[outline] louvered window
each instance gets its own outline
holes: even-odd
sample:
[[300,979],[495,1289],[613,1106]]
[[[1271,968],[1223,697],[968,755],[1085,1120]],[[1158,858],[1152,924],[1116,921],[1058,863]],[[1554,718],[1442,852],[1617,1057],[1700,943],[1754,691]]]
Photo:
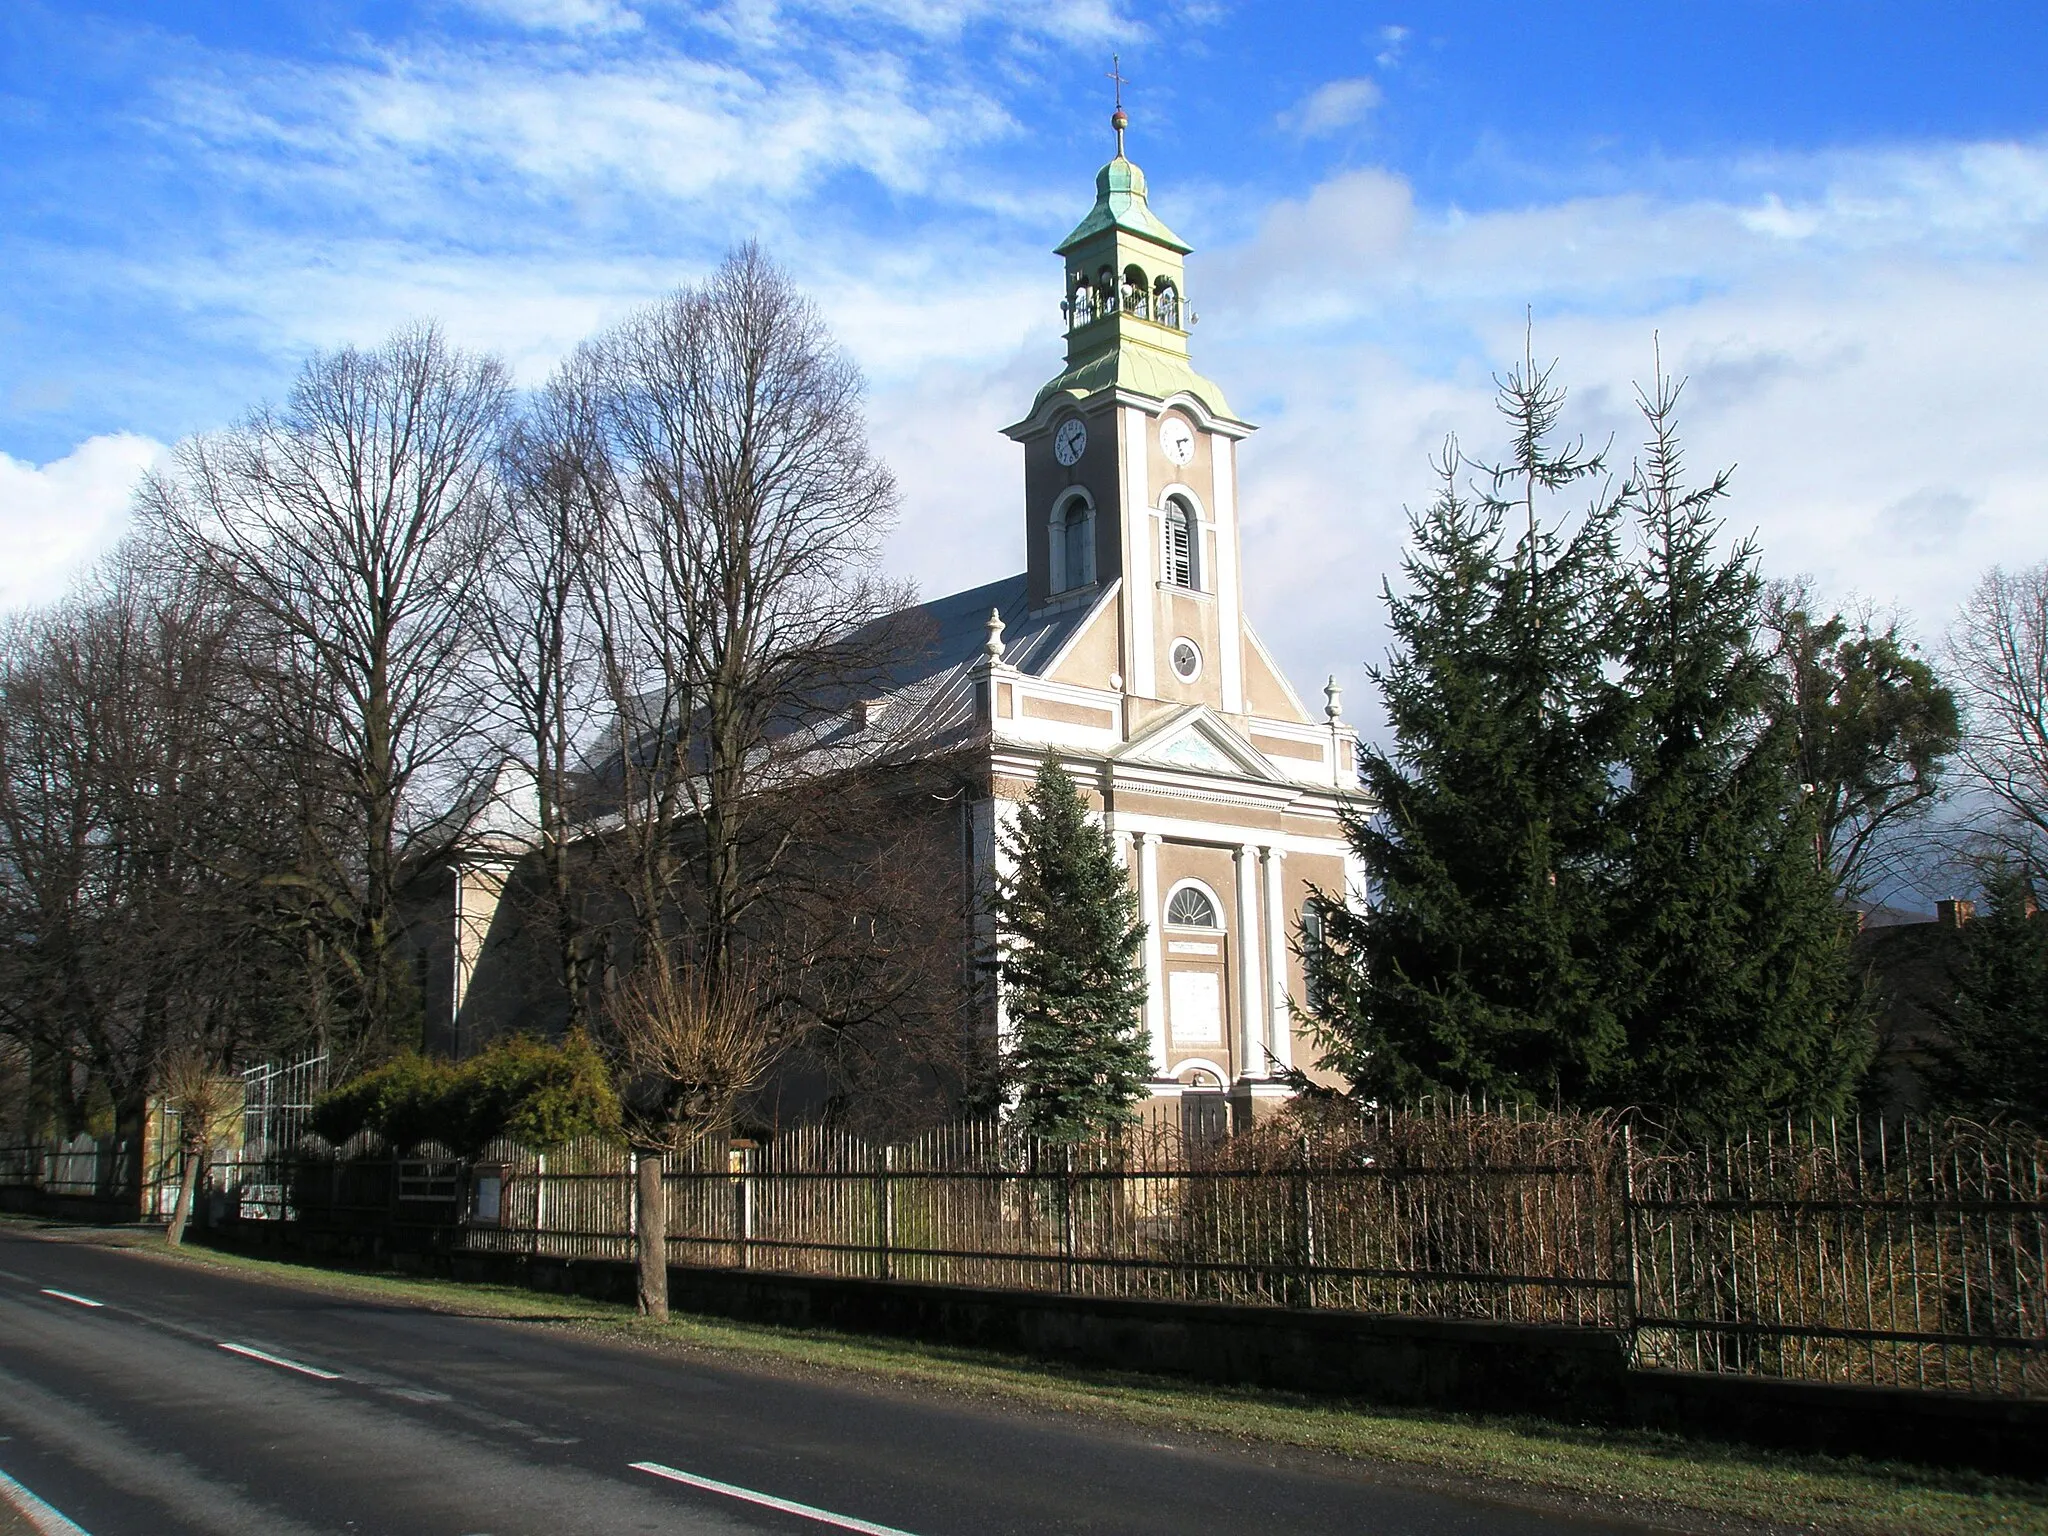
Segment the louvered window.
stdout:
[[1065,510],[1065,520],[1061,533],[1063,544],[1063,590],[1089,585],[1094,579],[1092,514],[1083,503],[1070,503]]
[[1191,589],[1198,588],[1198,525],[1192,508],[1177,499],[1169,502],[1166,511],[1164,561],[1165,580],[1170,584]]

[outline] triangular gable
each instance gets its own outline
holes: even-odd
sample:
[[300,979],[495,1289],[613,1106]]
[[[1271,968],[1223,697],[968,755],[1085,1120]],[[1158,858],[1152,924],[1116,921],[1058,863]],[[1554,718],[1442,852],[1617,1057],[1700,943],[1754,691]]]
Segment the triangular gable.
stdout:
[[[1091,634],[1104,615],[1111,613],[1121,589],[1121,577],[1111,579],[1072,626],[1068,635],[1048,659],[1031,669],[1037,676],[1055,678],[1060,667]],[[1101,680],[1090,679],[1081,686],[1101,686]]]
[[1191,705],[1170,716],[1113,754],[1119,760],[1154,763],[1229,776],[1251,777],[1266,782],[1280,782],[1282,777],[1256,748],[1225,721],[1202,705]]
[[[1310,724],[1317,723],[1317,718],[1311,714],[1272,655],[1247,622],[1243,629],[1250,653],[1247,670],[1247,695],[1260,692],[1260,683],[1276,690],[1291,710],[1293,718],[1300,723]],[[1266,718],[1280,719],[1288,717],[1282,711],[1271,711]]]

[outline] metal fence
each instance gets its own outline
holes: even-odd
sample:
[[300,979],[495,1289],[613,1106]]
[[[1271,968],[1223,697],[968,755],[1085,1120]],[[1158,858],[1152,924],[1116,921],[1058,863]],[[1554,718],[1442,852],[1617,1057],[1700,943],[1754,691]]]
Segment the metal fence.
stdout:
[[1786,1130],[1683,1155],[1634,1155],[1626,1195],[1633,1268],[1632,1311],[1637,1358],[1642,1364],[1888,1385],[2048,1395],[2048,1167],[2039,1138],[1958,1123],[1930,1126],[1849,1123]]
[[[988,1125],[959,1126],[892,1148],[813,1128],[758,1147],[707,1144],[670,1160],[666,1182],[669,1235],[677,1262],[986,1286],[1607,1327],[1628,1333],[1639,1366],[2048,1397],[2048,1156],[2034,1134],[1958,1124],[1823,1123],[1709,1147],[1679,1148],[1611,1118],[1435,1112],[1377,1116],[1304,1135],[1254,1134],[1208,1148],[1163,1135],[1134,1135],[1111,1145],[1064,1148],[1031,1143]],[[539,1158],[502,1147],[474,1185],[490,1216],[469,1219],[458,1240],[470,1248],[564,1257],[630,1257],[634,1193],[623,1152],[587,1145]]]
[[[1964,1125],[1819,1124],[1708,1147],[1681,1148],[1616,1118],[1436,1109],[1258,1130],[1211,1146],[1153,1132],[1073,1148],[1031,1141],[995,1124],[959,1125],[888,1147],[819,1127],[794,1130],[763,1146],[708,1139],[668,1159],[665,1189],[671,1257],[676,1263],[1034,1290],[1602,1327],[1629,1337],[1639,1366],[2048,1397],[2048,1145],[2029,1132]],[[220,1158],[211,1173],[217,1210],[534,1258],[631,1258],[636,1194],[626,1153],[593,1141],[539,1155],[503,1143],[472,1164],[425,1147],[408,1157],[320,1150]]]

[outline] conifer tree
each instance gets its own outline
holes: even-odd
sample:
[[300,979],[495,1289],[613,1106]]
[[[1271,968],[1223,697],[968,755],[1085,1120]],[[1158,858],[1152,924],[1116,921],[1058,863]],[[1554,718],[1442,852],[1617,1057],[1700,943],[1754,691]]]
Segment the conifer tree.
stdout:
[[1131,1105],[1143,1096],[1151,1058],[1142,1020],[1146,983],[1141,954],[1145,932],[1134,893],[1108,833],[1090,818],[1075,783],[1056,761],[1045,761],[1006,844],[1014,869],[999,885],[993,905],[1001,936],[997,961],[1011,1033],[1004,1066],[1017,1095],[1016,1122],[1028,1132],[1056,1141],[1082,1141],[1132,1119]]
[[1439,493],[1425,513],[1412,518],[1403,592],[1384,589],[1395,643],[1386,666],[1372,670],[1393,727],[1392,751],[1366,749],[1361,769],[1370,807],[1347,815],[1347,833],[1371,887],[1362,910],[1323,897],[1317,941],[1307,946],[1313,1026],[1329,1064],[1368,1096],[1398,1100],[1443,1090],[1578,1103],[1605,1072],[1618,1038],[1598,984],[1602,819],[1616,712],[1602,673],[1615,557],[1612,499],[1600,493],[1570,531],[1543,523],[1553,495],[1605,472],[1601,456],[1553,442],[1564,398],[1548,371],[1528,365],[1502,380],[1500,405],[1514,432],[1514,452],[1475,501],[1460,490],[1466,464],[1451,443],[1438,463]]
[[1983,885],[1988,910],[1962,929],[1962,952],[1951,997],[1933,1010],[1947,1039],[1935,1048],[1928,1076],[1935,1104],[1943,1110],[1983,1120],[2014,1115],[2039,1129],[2048,1127],[2048,919],[2038,914],[2034,885],[2025,869],[2007,862],[1990,870]]
[[1615,822],[1618,855],[1609,920],[1609,986],[1623,1018],[1628,1046],[1601,1089],[1607,1101],[1657,1106],[1696,1128],[1724,1128],[1775,1114],[1831,1110],[1845,1102],[1869,1055],[1871,1037],[1849,961],[1852,924],[1815,852],[1816,823],[1797,776],[1795,731],[1781,708],[1771,659],[1759,641],[1761,587],[1754,545],[1745,539],[1722,558],[1713,548],[1729,472],[1687,489],[1674,416],[1681,388],[1659,369],[1654,387],[1638,397],[1650,435],[1625,500],[1637,522],[1642,548],[1627,596],[1626,692],[1633,707]]

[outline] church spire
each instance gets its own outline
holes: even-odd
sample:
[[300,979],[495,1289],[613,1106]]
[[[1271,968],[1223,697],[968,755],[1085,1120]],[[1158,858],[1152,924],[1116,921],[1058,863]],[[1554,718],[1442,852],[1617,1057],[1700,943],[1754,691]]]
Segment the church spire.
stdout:
[[1121,159],[1125,157],[1124,135],[1129,122],[1121,102],[1121,87],[1125,80],[1120,73],[1120,56],[1113,54],[1112,67],[1108,77],[1114,82],[1115,92],[1114,108],[1110,121],[1116,137],[1116,158]]

